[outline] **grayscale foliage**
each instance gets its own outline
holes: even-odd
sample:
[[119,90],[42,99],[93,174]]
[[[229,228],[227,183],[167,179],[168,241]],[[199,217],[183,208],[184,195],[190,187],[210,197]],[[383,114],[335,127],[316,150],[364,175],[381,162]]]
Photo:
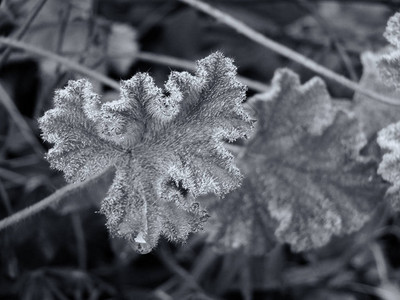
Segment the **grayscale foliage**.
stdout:
[[233,141],[248,135],[252,122],[241,106],[245,96],[246,87],[236,80],[236,68],[230,59],[217,52],[198,62],[196,74],[192,75],[186,72],[172,72],[163,90],[155,85],[152,78],[146,73],[138,73],[129,80],[122,81],[120,99],[102,103],[100,97],[92,92],[90,83],[86,80],[70,81],[67,87],[57,92],[55,98],[55,108],[48,111],[40,120],[43,138],[54,145],[47,156],[51,166],[64,172],[68,182],[78,182],[97,174],[109,166],[116,166],[116,174],[107,196],[102,202],[101,211],[107,218],[107,226],[113,234],[127,238],[138,252],[146,253],[153,249],[161,235],[175,241],[184,241],[189,233],[199,231],[209,216],[196,199],[199,195],[214,193],[221,196],[237,187],[241,181],[240,171],[234,164],[234,157],[223,147],[223,141]]

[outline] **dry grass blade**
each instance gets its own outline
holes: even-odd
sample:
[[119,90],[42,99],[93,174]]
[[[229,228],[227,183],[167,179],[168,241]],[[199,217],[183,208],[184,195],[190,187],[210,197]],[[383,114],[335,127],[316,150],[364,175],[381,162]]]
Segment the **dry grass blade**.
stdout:
[[[44,5],[47,1],[48,0],[40,0],[27,18],[25,22],[18,30],[15,35],[15,39],[19,40],[23,37],[39,13]],[[0,58],[0,69],[7,60],[9,56],[11,53],[11,48],[7,48],[3,53],[1,57]]]
[[107,77],[97,72],[83,66],[71,60],[51,52],[25,43],[10,39],[0,37],[0,44],[6,45],[10,47],[26,51],[27,52],[36,56],[43,57],[50,59],[59,63],[69,68],[70,69],[87,76],[104,84],[118,91],[120,87],[118,82]]
[[234,29],[241,34],[264,47],[290,59],[307,68],[350,89],[374,99],[378,101],[398,106],[400,103],[398,100],[392,99],[381,95],[373,91],[367,89],[341,75],[340,75],[297,52],[275,41],[268,38],[230,15],[215,8],[201,1],[195,0],[179,0],[213,17],[222,23]]
[[4,107],[7,111],[13,120],[15,124],[19,129],[24,137],[32,146],[34,150],[38,155],[42,156],[44,152],[42,145],[38,142],[35,136],[30,127],[23,117],[20,113],[18,109],[13,102],[7,92],[0,83],[0,100]]
[[[137,59],[148,62],[162,65],[194,71],[196,68],[196,64],[190,61],[169,56],[147,52],[142,51],[142,52],[137,53]],[[247,78],[241,76],[237,76],[238,80],[249,87],[251,89],[258,92],[263,92],[268,91],[270,87],[258,81]]]
[[67,185],[60,189],[55,192],[49,196],[34,204],[4,219],[0,220],[0,231],[1,231],[22,221],[29,217],[42,211],[52,205],[54,205],[67,198],[91,186],[95,186],[100,179],[108,176],[110,172],[114,172],[113,168],[109,168],[102,173],[96,175],[82,182]]

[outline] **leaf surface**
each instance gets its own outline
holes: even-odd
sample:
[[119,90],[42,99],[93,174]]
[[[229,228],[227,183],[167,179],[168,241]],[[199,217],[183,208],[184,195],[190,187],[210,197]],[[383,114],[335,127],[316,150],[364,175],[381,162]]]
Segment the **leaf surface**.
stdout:
[[276,241],[290,244],[293,251],[301,251],[323,246],[328,243],[333,235],[341,235],[358,230],[368,221],[383,189],[376,172],[376,166],[372,161],[359,155],[359,151],[365,143],[365,138],[356,119],[350,114],[337,108],[333,104],[322,80],[316,77],[303,85],[300,84],[298,76],[291,71],[284,69],[275,74],[270,92],[258,95],[247,101],[256,114],[258,119],[256,132],[240,151],[238,157],[238,164],[246,177],[242,188],[227,195],[225,199],[210,205],[210,211],[215,211],[216,216],[211,230],[210,239],[224,250],[242,248],[246,253],[258,255],[265,254]]
[[48,153],[48,158],[52,166],[63,171],[69,181],[74,182],[83,180],[109,166],[116,166],[116,174],[107,196],[102,202],[101,211],[107,218],[107,224],[111,232],[128,239],[137,251],[147,253],[157,244],[160,234],[171,240],[185,240],[189,233],[200,230],[209,216],[196,200],[199,195],[213,192],[221,196],[237,187],[241,181],[241,174],[233,162],[233,156],[223,147],[223,140],[232,141],[249,133],[252,122],[242,107],[246,88],[236,80],[236,69],[231,60],[217,52],[200,61],[195,76],[185,72],[172,72],[163,90],[155,86],[152,78],[146,73],[138,73],[129,80],[122,81],[120,99],[103,103],[91,90],[90,84],[85,80],[71,81],[66,88],[57,92],[55,99],[55,108],[47,112],[40,122],[44,139],[56,145]]
[[399,33],[400,29],[400,13],[395,13],[389,20],[385,31],[384,36],[391,45],[393,47],[392,50],[382,56],[378,62],[381,74],[384,80],[389,84],[395,86],[398,90],[400,87],[400,37]]

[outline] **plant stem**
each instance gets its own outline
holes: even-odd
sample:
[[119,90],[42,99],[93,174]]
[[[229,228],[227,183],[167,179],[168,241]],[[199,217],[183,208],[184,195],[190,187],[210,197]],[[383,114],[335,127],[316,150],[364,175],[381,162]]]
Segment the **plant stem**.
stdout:
[[[212,300],[205,292],[192,275],[178,264],[173,255],[166,244],[163,244],[159,246],[157,253],[160,259],[165,266],[182,281],[193,289],[201,293],[202,299]],[[184,297],[173,297],[180,299]]]
[[[0,43],[10,47],[20,49],[35,55],[53,60],[67,67],[80,73],[88,76],[98,81],[107,85],[115,90],[119,91],[120,87],[118,82],[111,79],[101,74],[79,64],[73,61],[51,52],[26,43],[7,38],[0,37]],[[195,70],[196,66],[193,62],[169,56],[145,52],[140,52],[136,55],[138,59],[158,64],[190,70]],[[256,81],[244,77],[238,76],[238,80],[245,84],[255,91],[264,92],[268,90],[269,86]]]
[[[166,65],[172,67],[193,71],[196,70],[196,64],[191,61],[165,55],[148,52],[143,52],[141,51],[136,54],[137,59],[144,61],[162,65]],[[241,76],[237,76],[238,80],[253,90],[259,92],[264,92],[269,90],[269,86],[257,81],[247,78]]]
[[7,38],[0,37],[0,44],[6,45],[10,47],[20,49],[37,56],[47,58],[57,62],[69,68],[94,79],[118,91],[119,91],[120,87],[118,82],[107,77],[99,73],[77,63],[71,60],[46,50],[30,45],[26,43]]
[[[20,40],[25,34],[36,17],[47,1],[48,0],[40,0],[37,4],[33,9],[31,13],[26,20],[24,24],[20,27],[18,31],[16,32],[15,37],[16,40]],[[7,48],[4,52],[2,56],[0,58],[0,69],[7,60],[11,52],[11,48]]]
[[42,146],[38,141],[33,133],[31,128],[24,118],[20,113],[18,109],[13,102],[4,87],[0,84],[0,101],[11,117],[15,124],[18,128],[27,141],[32,145],[34,151],[41,157],[43,156],[44,150]]
[[388,104],[396,105],[400,105],[400,102],[367,89],[341,75],[340,75],[297,52],[281,44],[266,37],[230,15],[215,8],[204,2],[197,0],[179,0],[213,17],[220,22],[234,29],[239,33],[243,35],[266,48],[271,50],[294,61],[315,72],[344,86],[368,97]]
[[26,208],[21,210],[14,214],[1,220],[0,221],[0,231],[1,231],[20,222],[33,215],[38,213],[52,205],[56,204],[65,199],[96,183],[98,181],[105,176],[109,176],[107,175],[111,172],[115,172],[113,167],[109,167],[103,172],[91,177],[86,180],[82,182],[77,183],[69,184],[58,190],[49,196],[34,204]]
[[82,222],[82,219],[78,212],[73,212],[71,215],[71,220],[76,239],[76,248],[78,261],[78,265],[79,269],[83,271],[87,269],[87,254],[85,240],[85,235]]
[[358,81],[357,75],[346,50],[344,48],[341,42],[334,31],[331,28],[331,27],[318,12],[315,6],[307,0],[297,0],[299,6],[305,9],[309,13],[311,14],[316,21],[323,29],[330,38],[332,44],[336,50],[339,55],[346,70],[350,78],[354,81]]
[[13,212],[13,211],[9,197],[5,188],[3,184],[2,180],[0,180],[0,197],[1,197],[6,210],[7,215],[11,215]]

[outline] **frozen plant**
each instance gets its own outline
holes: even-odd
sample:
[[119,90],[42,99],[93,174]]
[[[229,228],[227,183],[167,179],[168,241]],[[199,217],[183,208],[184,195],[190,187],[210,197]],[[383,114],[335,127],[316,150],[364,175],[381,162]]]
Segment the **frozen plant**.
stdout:
[[246,178],[240,188],[230,193],[221,201],[210,201],[209,210],[212,214],[209,239],[223,252],[240,249],[250,255],[266,255],[277,242],[289,244],[294,251],[306,251],[326,245],[334,235],[343,235],[359,230],[372,216],[386,187],[376,173],[376,163],[370,158],[360,155],[360,151],[366,143],[366,138],[358,121],[352,113],[335,105],[330,96],[323,81],[316,77],[302,85],[298,75],[287,69],[276,70],[269,92],[257,95],[249,99],[247,103],[255,112],[257,121],[255,132],[239,150],[238,163]]
[[161,234],[172,241],[184,241],[189,233],[199,231],[209,215],[196,200],[199,195],[214,193],[221,196],[239,186],[241,179],[240,171],[234,164],[234,158],[223,146],[224,141],[231,141],[247,136],[252,126],[252,121],[242,108],[246,87],[236,80],[236,68],[230,59],[218,52],[198,61],[195,76],[185,72],[172,72],[163,90],[155,85],[148,73],[139,73],[128,80],[122,81],[120,99],[104,103],[99,96],[92,92],[91,84],[85,79],[69,82],[67,87],[57,91],[54,100],[54,108],[46,112],[39,122],[45,140],[55,145],[47,154],[47,158],[53,168],[63,171],[68,182],[79,182],[102,172],[109,167],[116,169],[115,177],[106,197],[102,202],[101,211],[107,218],[107,226],[112,234],[127,238],[138,252],[147,253],[155,247]]

